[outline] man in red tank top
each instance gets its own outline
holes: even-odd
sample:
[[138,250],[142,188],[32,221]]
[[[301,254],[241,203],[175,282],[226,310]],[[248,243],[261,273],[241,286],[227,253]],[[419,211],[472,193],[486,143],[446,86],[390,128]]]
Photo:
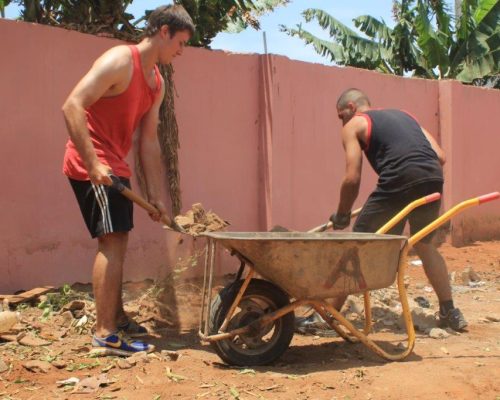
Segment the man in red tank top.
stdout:
[[161,162],[157,131],[159,119],[159,109],[164,96],[164,82],[155,64],[169,64],[176,56],[181,55],[186,44],[194,32],[194,23],[181,5],[160,6],[150,14],[145,32],[145,38],[137,45],[130,46],[122,45],[111,48],[98,58],[91,68],[75,87],[65,102],[62,109],[70,138],[67,144],[64,159],[63,172],[68,178],[77,198],[83,217],[92,237],[97,238],[98,247],[93,269],[93,286],[97,315],[95,331],[92,341],[94,352],[113,355],[127,355],[140,351],[152,351],[155,347],[141,341],[129,338],[147,335],[146,329],[128,318],[123,310],[122,297],[122,272],[129,232],[133,226],[132,203],[111,186],[110,173],[118,176],[124,185],[129,186],[131,171],[125,159],[130,150],[134,133],[138,133],[139,157],[144,173],[148,200],[158,211],[150,216],[155,221],[166,215],[166,209],[161,199],[160,190]]

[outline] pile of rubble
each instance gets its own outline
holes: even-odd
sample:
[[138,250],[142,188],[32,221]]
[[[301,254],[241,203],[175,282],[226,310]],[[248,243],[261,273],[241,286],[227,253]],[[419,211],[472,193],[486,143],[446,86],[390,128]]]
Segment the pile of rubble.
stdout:
[[186,214],[177,216],[175,218],[175,222],[188,234],[195,236],[205,232],[213,232],[222,230],[230,224],[212,211],[205,211],[201,203],[192,204],[192,208]]
[[[410,291],[418,296],[408,296],[408,301],[414,326],[416,330],[427,335],[432,338],[441,339],[457,333],[449,329],[441,329],[437,327],[438,304],[436,299],[433,303],[426,296],[434,290],[429,286],[418,284]],[[398,288],[394,285],[388,288],[370,292],[374,330],[396,329],[405,330],[405,323],[402,313],[402,307],[399,299]],[[454,292],[462,292],[472,290],[482,290],[477,288],[487,285],[471,267],[467,267],[463,271],[450,274],[450,281]],[[360,327],[364,319],[364,303],[363,296],[349,296],[343,310],[350,322],[357,323]],[[487,315],[481,322],[487,323],[500,321],[499,315]],[[409,280],[405,280],[405,286],[409,287]]]

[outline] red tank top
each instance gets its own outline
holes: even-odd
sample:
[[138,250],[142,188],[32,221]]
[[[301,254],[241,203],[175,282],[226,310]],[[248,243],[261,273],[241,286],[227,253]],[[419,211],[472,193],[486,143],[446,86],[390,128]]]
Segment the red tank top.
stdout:
[[[131,171],[125,159],[131,148],[133,135],[144,114],[150,109],[161,87],[160,73],[155,65],[155,72],[156,86],[153,90],[147,83],[143,72],[139,52],[135,45],[128,46],[132,52],[133,66],[133,71],[130,83],[125,91],[118,95],[110,97],[103,97],[86,109],[87,125],[94,148],[99,161],[110,167],[115,175],[127,178],[131,176]],[[81,158],[73,142],[69,139],[66,146],[63,168],[63,173],[70,178],[77,180],[90,180]]]

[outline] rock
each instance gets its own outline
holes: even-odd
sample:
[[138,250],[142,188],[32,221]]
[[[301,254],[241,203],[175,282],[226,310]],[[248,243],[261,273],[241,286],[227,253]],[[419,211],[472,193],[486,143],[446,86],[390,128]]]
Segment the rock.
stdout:
[[449,336],[448,332],[442,329],[438,328],[432,328],[429,333],[429,337],[436,339],[443,339],[449,337]]
[[176,361],[179,359],[180,355],[177,351],[163,350],[161,352],[161,356],[165,359],[171,361]]
[[63,332],[63,331],[56,330],[50,327],[45,327],[39,332],[38,336],[39,338],[47,340],[52,342],[60,339]]
[[76,328],[85,326],[88,322],[88,317],[85,315],[82,316],[82,317],[78,319],[77,323],[75,325]]
[[469,266],[470,267],[467,267],[460,273],[459,278],[459,283],[460,283],[465,286],[469,286],[473,282],[477,282],[481,281],[481,279],[479,275]]
[[347,306],[349,311],[361,315],[363,315],[364,311],[364,302],[362,298],[355,296],[349,296],[346,302],[346,306]]
[[90,352],[92,348],[88,346],[78,346],[80,347],[71,348],[71,351],[78,354],[81,353],[88,353]]
[[[436,318],[433,312],[429,309],[424,309],[420,307],[415,307],[411,312],[413,323],[416,329],[422,332],[424,332],[429,329],[436,327]],[[400,327],[404,327],[404,319],[402,315],[399,322]]]
[[117,362],[117,366],[121,369],[128,369],[132,368],[133,365],[126,359],[121,359],[120,357]]
[[474,282],[478,282],[481,281],[481,278],[478,273],[474,271],[472,267],[468,267],[469,273],[469,277],[470,281]]
[[62,325],[65,327],[70,327],[73,322],[74,318],[72,313],[68,310],[65,311],[60,314],[63,320]]
[[359,314],[355,313],[347,313],[346,317],[349,321],[354,322],[354,321],[358,321],[360,317]]
[[61,311],[61,314],[66,311],[69,311],[75,319],[80,319],[87,314],[86,309],[85,311],[86,305],[85,301],[80,300],[74,300],[64,306]]
[[489,315],[485,317],[488,321],[495,322],[500,322],[500,315]]
[[432,293],[433,292],[433,288],[429,286],[425,286],[423,289],[424,291],[428,293]]
[[38,298],[38,302],[40,303],[47,302],[48,300],[48,296],[44,294],[42,296],[41,294]]
[[67,365],[67,363],[63,360],[54,360],[52,363],[52,365],[58,369],[62,369],[66,367]]
[[430,303],[426,298],[422,296],[417,296],[419,297],[414,298],[414,300],[420,307],[425,308],[430,308]]
[[91,377],[84,379],[78,383],[76,385],[73,393],[91,393],[96,391],[102,386],[107,386],[110,382],[106,374],[102,374],[96,377]]
[[81,300],[74,300],[64,306],[63,307],[61,311],[61,313],[65,311],[69,311],[82,310],[85,308],[85,302]]
[[69,378],[64,380],[56,381],[56,384],[59,386],[57,387],[66,386],[73,386],[80,382],[80,379],[76,377],[71,377]]
[[459,283],[463,285],[464,286],[468,286],[470,281],[469,275],[468,271],[462,271],[459,276]]
[[9,367],[4,361],[0,359],[0,373],[2,373],[10,369],[9,368]]
[[45,361],[34,360],[30,360],[23,364],[23,367],[29,371],[37,373],[38,372],[46,373],[49,372],[52,368],[51,364]]
[[0,340],[8,342],[15,342],[17,340],[17,336],[13,334],[0,334]]
[[138,352],[127,358],[127,360],[129,363],[133,363],[134,365],[137,363],[146,363],[150,362],[150,358],[149,360],[147,353],[143,351],[139,352]]
[[129,357],[125,359],[131,366],[135,366],[137,363],[137,359],[132,356]]
[[26,346],[35,347],[46,346],[51,344],[52,342],[36,337],[30,333],[31,334],[19,335],[18,336],[17,340],[19,344]]
[[451,271],[453,272],[449,273],[449,278],[450,284],[454,284],[456,281],[456,271]]

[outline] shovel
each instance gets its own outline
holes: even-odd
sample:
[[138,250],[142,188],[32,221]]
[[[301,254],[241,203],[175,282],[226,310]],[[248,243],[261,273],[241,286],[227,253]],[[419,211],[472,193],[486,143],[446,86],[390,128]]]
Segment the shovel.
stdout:
[[[327,230],[333,226],[333,224],[330,220],[329,222],[318,226],[306,232],[308,233],[312,233],[323,232]],[[356,217],[361,212],[362,208],[359,208],[351,212],[351,218]]]
[[[333,226],[331,225],[333,225],[331,221],[328,222],[318,226],[307,231],[307,233],[316,233],[323,232],[327,230]],[[276,225],[271,228],[270,232],[291,232],[291,230],[280,225]],[[351,218],[356,217],[361,212],[362,208],[358,208],[351,213]]]
[[[113,183],[112,183],[111,187],[117,190],[124,196],[130,200],[138,205],[149,213],[152,214],[158,213],[158,209],[142,197],[136,193],[125,186],[116,175],[109,175]],[[164,224],[166,229],[183,233],[185,233],[183,229],[176,224],[174,220],[170,218],[166,215],[162,215],[160,221]]]

